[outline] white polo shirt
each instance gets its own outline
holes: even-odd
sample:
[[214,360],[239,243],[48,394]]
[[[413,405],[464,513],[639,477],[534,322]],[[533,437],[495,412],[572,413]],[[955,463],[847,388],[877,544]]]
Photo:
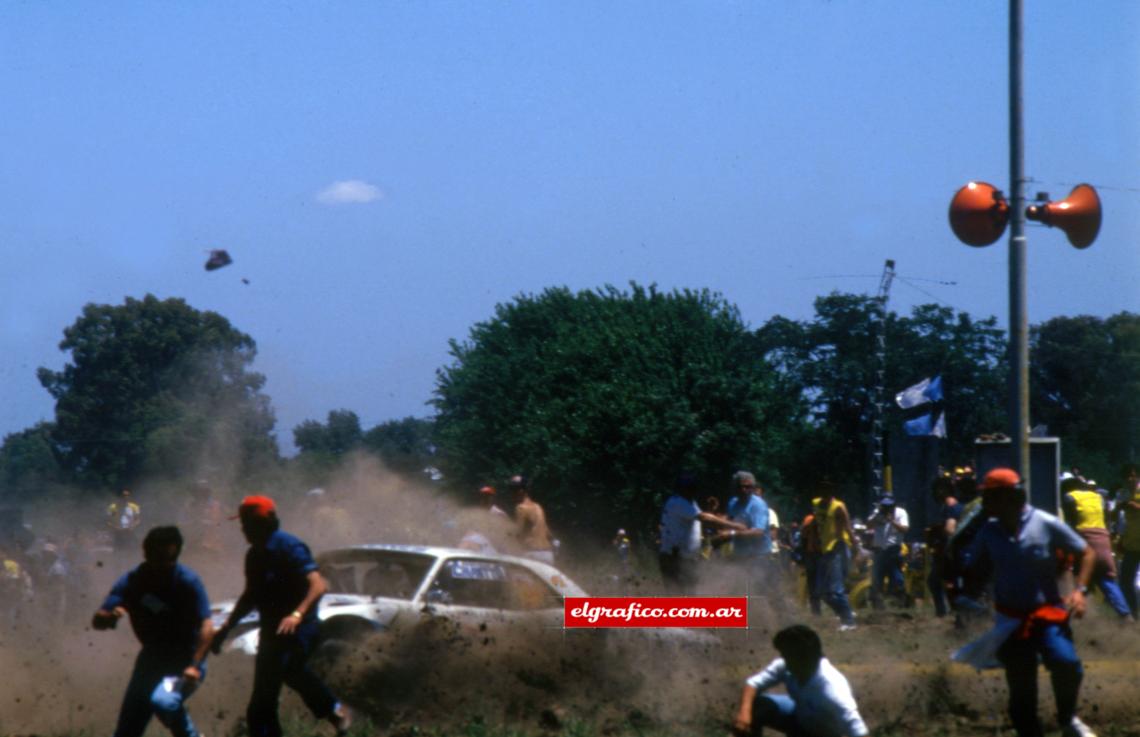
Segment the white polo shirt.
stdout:
[[788,669],[783,658],[777,658],[764,669],[748,678],[746,683],[761,692],[782,684],[796,705],[795,710],[796,720],[803,730],[814,737],[862,737],[868,734],[868,730],[860,715],[848,681],[826,658],[822,658],[817,672],[803,684],[799,684]]
[[[887,516],[878,513],[873,522],[874,526],[873,531],[874,535],[872,544],[875,549],[882,549],[903,543],[904,534],[896,527],[888,522]],[[906,510],[900,506],[894,506],[893,520],[905,527],[909,527],[909,519]]]
[[697,517],[701,511],[695,501],[686,499],[674,493],[666,502],[661,515],[661,541],[660,552],[669,554],[676,547],[683,557],[694,558],[699,555],[701,547],[701,528]]

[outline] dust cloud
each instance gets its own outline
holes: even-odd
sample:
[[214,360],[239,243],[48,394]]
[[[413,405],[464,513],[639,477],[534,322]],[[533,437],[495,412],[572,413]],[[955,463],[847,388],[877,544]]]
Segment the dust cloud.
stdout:
[[[825,653],[850,679],[865,718],[873,730],[933,735],[934,724],[958,734],[991,734],[1005,726],[1005,684],[1000,672],[979,673],[948,662],[948,654],[970,636],[924,608],[860,613],[860,627],[854,632],[837,633],[833,616],[811,617],[790,580],[785,587],[750,598],[749,629],[689,638],[651,630],[567,630],[516,625],[492,630],[428,617],[406,628],[372,637],[334,661],[317,664],[333,688],[379,729],[410,733],[420,729],[458,730],[476,720],[550,734],[586,722],[598,733],[726,734],[744,678],[776,657],[770,639],[781,626],[804,621],[821,632]],[[0,734],[67,734],[111,731],[138,646],[126,622],[111,632],[93,632],[89,620],[116,577],[141,561],[139,545],[115,550],[100,536],[107,499],[27,506],[24,517],[37,535],[67,551],[76,577],[63,595],[10,596],[0,618],[0,664],[8,684],[0,698]],[[245,493],[265,493],[277,499],[283,528],[307,540],[315,552],[348,545],[379,542],[454,546],[474,530],[502,552],[515,552],[508,524],[477,507],[474,489],[469,500],[456,500],[428,481],[391,474],[374,459],[361,454],[335,468],[318,494],[300,479],[281,478],[260,488],[240,489],[212,479],[209,498],[197,483],[140,485],[133,492],[143,511],[140,533],[157,524],[180,524],[187,539],[182,561],[200,573],[214,602],[235,597],[240,591],[244,541],[237,523],[228,519]],[[1133,692],[1139,670],[1140,638],[1097,603],[1074,627],[1078,651],[1087,664],[1080,713],[1092,726],[1131,725],[1138,721]],[[204,734],[239,735],[252,680],[252,657],[228,655],[211,659],[205,683],[189,702],[191,714]],[[609,548],[575,549],[571,545],[561,552],[558,566],[588,591],[600,594],[652,595],[660,593],[653,551],[639,550],[629,571],[621,571]],[[737,593],[731,571],[709,565],[702,580],[709,593]],[[312,724],[302,704],[287,689],[281,705],[286,718]],[[1041,669],[1042,717],[1053,711],[1046,673]],[[151,736],[165,732],[152,722]]]

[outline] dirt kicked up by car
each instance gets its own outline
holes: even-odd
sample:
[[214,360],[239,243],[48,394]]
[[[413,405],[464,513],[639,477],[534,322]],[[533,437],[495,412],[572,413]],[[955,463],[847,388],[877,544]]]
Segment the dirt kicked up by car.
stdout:
[[[368,544],[330,550],[316,557],[329,588],[318,606],[322,654],[331,655],[358,644],[374,634],[417,627],[440,619],[468,633],[531,630],[560,631],[563,626],[563,598],[589,595],[561,571],[550,565],[524,558],[445,547],[384,544]],[[239,623],[224,652],[257,653],[259,620],[256,610]],[[690,642],[707,645],[716,639],[704,633],[687,630],[662,630],[639,634],[657,640]],[[225,621],[236,602],[227,600],[212,607],[212,618],[216,626]]]
[[[557,568],[532,560],[442,547],[375,544],[330,550],[317,557],[321,572],[329,584],[318,610],[323,648],[345,644],[400,626],[413,626],[431,618],[445,618],[462,626],[477,628],[524,623],[555,628],[562,625],[562,599],[567,596],[585,596],[585,592]],[[255,611],[241,621],[225,652],[257,653],[259,616]],[[215,625],[224,622],[236,602],[228,601],[217,604],[211,612]]]

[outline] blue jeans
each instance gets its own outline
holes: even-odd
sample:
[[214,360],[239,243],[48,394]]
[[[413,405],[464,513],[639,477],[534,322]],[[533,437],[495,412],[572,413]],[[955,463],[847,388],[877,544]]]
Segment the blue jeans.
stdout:
[[937,617],[944,617],[948,612],[945,578],[945,560],[940,552],[933,552],[930,570],[927,581],[928,586]]
[[1111,579],[1106,577],[1102,571],[1098,574],[1094,573],[1093,582],[1102,592],[1106,601],[1115,612],[1122,617],[1126,617],[1131,616],[1132,612],[1116,579]]
[[286,685],[297,692],[314,716],[319,719],[328,718],[332,713],[337,702],[326,686],[308,666],[307,661],[316,643],[317,623],[308,621],[301,623],[295,636],[279,636],[262,628],[260,633],[259,646],[255,661],[253,689],[247,709],[247,720],[250,737],[281,737],[282,731],[278,716],[278,704],[282,686]]
[[905,583],[901,568],[901,545],[894,545],[874,551],[872,567],[870,597],[874,606],[879,609],[882,605],[882,586],[884,577],[888,580],[888,592],[904,600],[906,595],[905,588]]
[[1129,551],[1125,550],[1121,563],[1119,579],[1122,592],[1130,610],[1134,615],[1138,613],[1137,604],[1137,594],[1135,582],[1137,572],[1140,568],[1140,551]]
[[[188,663],[186,657],[172,657],[166,654],[155,652],[144,647],[138,655],[121,707],[114,735],[118,737],[142,737],[152,714],[177,737],[199,737],[184,705],[186,701],[197,687],[182,685],[179,680],[173,689],[167,690],[164,680],[168,678],[179,678]],[[206,667],[203,663],[200,668],[204,680]]]
[[1072,642],[1071,631],[1067,625],[1036,625],[1027,639],[1018,639],[1016,634],[1004,643],[998,652],[998,657],[1005,669],[1009,695],[1009,714],[1019,737],[1040,737],[1044,734],[1037,713],[1037,671],[1039,655],[1050,673],[1060,726],[1068,725],[1074,715],[1083,669]]
[[753,699],[753,705],[751,734],[758,737],[763,734],[763,727],[770,727],[792,737],[803,737],[807,735],[800,728],[795,716],[795,702],[791,697],[784,695],[771,695],[760,693]]
[[819,588],[819,579],[820,553],[804,553],[803,558],[804,574],[811,612],[818,616],[821,612],[821,594]]
[[840,542],[829,552],[825,553],[821,556],[817,573],[818,584],[817,589],[823,599],[836,614],[844,624],[854,624],[854,615],[846,593],[846,581],[848,570],[848,549],[844,542]]

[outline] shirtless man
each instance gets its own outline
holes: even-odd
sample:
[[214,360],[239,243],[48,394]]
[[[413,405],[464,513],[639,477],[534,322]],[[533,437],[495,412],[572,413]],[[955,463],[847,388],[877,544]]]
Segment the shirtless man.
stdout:
[[515,535],[524,551],[522,555],[551,565],[554,561],[553,539],[548,526],[543,508],[530,498],[530,483],[526,476],[516,475],[509,479],[508,484],[515,504],[514,517],[516,528]]

